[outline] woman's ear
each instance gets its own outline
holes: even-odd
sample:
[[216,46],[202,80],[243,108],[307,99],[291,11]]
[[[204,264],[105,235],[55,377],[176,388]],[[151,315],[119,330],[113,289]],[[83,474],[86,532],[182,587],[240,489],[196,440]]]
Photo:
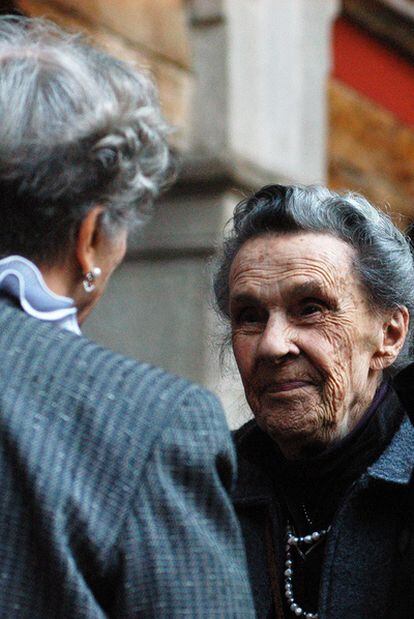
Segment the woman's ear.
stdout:
[[83,275],[91,271],[96,265],[96,255],[98,247],[98,243],[100,228],[100,216],[104,209],[102,206],[95,206],[90,210],[82,221],[79,228],[75,248],[75,254]]
[[371,363],[371,369],[378,370],[383,370],[391,366],[398,356],[404,344],[407,335],[409,324],[409,314],[408,309],[404,306],[400,306],[394,310],[384,323],[382,333],[382,341],[378,349],[372,358]]

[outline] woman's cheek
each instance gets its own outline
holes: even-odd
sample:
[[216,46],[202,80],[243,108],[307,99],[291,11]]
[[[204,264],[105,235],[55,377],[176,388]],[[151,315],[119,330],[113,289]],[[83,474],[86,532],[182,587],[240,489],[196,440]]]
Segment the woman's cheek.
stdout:
[[336,425],[338,415],[340,410],[343,406],[347,390],[349,366],[350,357],[347,348],[348,338],[344,339],[341,329],[336,325],[331,328],[326,328],[322,330],[314,338],[312,346],[304,344],[304,348],[307,349],[307,355],[311,363],[320,376],[322,384],[321,399],[322,399],[321,406],[324,426],[329,427]]
[[232,344],[234,356],[236,361],[243,384],[248,387],[252,379],[254,364],[254,352],[255,348],[253,338],[245,334],[236,332],[232,336]]

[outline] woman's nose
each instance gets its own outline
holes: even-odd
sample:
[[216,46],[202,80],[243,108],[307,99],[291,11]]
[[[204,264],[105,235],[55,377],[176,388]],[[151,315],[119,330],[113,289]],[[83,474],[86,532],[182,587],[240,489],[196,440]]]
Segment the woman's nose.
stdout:
[[287,318],[281,315],[270,316],[261,337],[257,351],[257,355],[264,358],[271,358],[276,360],[281,359],[287,355],[291,354],[295,355],[299,355],[299,348],[295,341],[295,333]]

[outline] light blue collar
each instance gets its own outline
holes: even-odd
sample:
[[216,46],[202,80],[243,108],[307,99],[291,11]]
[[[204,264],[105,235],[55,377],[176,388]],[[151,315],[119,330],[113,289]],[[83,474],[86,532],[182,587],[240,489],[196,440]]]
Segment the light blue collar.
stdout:
[[4,292],[18,301],[25,313],[37,319],[54,323],[61,328],[71,331],[79,335],[81,334],[76,317],[77,310],[72,299],[67,297],[58,295],[48,288],[39,269],[31,262],[22,256],[13,255],[0,260],[0,292]]

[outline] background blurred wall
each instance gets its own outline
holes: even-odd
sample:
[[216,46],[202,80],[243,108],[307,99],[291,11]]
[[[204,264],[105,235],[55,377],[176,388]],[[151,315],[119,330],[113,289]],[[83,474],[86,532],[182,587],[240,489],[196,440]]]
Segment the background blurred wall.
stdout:
[[[85,328],[86,334],[114,349],[159,365],[209,386],[222,397],[232,425],[239,425],[248,414],[232,363],[223,373],[218,362],[220,328],[211,310],[208,265],[222,239],[223,229],[239,196],[269,182],[329,182],[332,186],[363,191],[379,203],[387,202],[411,220],[413,191],[414,139],[411,120],[400,116],[388,101],[402,98],[400,83],[404,75],[405,101],[414,95],[412,59],[394,44],[409,16],[374,0],[207,0],[15,0],[14,7],[29,15],[44,15],[69,28],[85,31],[115,54],[149,69],[158,83],[165,115],[177,128],[173,139],[183,161],[179,182],[159,203],[155,217],[143,235],[132,239],[127,260],[115,274],[106,295]],[[370,75],[389,93],[392,76],[392,97],[375,97],[369,82]],[[382,11],[391,11],[398,27],[384,35],[389,20]]]
[[[333,69],[328,91],[329,101],[328,182],[333,187],[349,187],[363,193],[379,205],[388,204],[397,223],[403,227],[413,219],[414,180],[414,3],[410,0],[394,0],[383,2],[376,0],[344,0],[342,14],[335,22],[332,34]],[[402,11],[396,12],[390,7],[399,7]],[[410,7],[412,18],[408,17]]]

